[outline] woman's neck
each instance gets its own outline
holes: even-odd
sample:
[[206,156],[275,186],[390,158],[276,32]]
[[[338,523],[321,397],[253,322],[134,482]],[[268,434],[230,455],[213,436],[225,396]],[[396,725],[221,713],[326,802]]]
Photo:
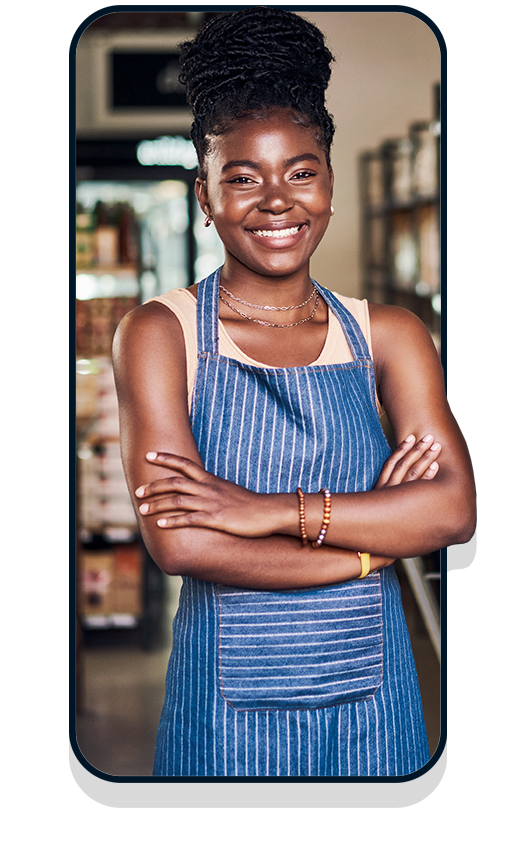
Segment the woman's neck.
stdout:
[[221,270],[221,284],[240,299],[259,305],[288,306],[298,304],[307,299],[313,290],[313,284],[311,280],[308,265],[303,269],[288,275],[275,276],[256,272],[238,264],[234,265],[227,259]]

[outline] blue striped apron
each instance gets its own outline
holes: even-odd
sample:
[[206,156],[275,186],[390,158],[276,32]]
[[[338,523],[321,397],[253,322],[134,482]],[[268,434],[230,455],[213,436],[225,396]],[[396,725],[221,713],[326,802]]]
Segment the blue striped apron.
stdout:
[[[173,625],[174,643],[168,666],[165,700],[158,731],[153,775],[164,777],[340,777],[401,776],[420,769],[429,759],[418,683],[394,568],[390,567],[359,581],[302,590],[264,591],[234,588],[184,577],[179,606]],[[256,492],[295,492],[298,485],[310,493],[327,486],[333,493],[371,490],[390,451],[377,414],[373,363],[358,323],[333,294],[318,286],[321,295],[341,323],[354,359],[344,364],[261,369],[218,354],[218,304],[219,270],[199,284],[197,296],[198,363],[191,412],[192,430],[206,470]]]

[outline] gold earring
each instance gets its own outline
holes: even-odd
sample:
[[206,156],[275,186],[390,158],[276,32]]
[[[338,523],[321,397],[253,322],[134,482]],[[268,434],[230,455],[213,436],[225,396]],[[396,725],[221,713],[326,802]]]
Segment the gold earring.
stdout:
[[210,226],[212,222],[213,222],[211,217],[208,215],[207,215],[204,222],[204,225],[206,228]]
[[335,211],[334,207],[331,204],[331,208],[330,210],[331,216],[334,215]]

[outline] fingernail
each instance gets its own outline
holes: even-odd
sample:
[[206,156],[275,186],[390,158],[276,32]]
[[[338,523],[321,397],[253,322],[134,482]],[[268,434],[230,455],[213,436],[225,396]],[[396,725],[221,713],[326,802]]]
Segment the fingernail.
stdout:
[[145,493],[145,488],[146,487],[142,486],[138,488],[137,488],[135,492],[136,496],[139,497],[143,497]]
[[146,503],[144,504],[143,504],[139,507],[139,511],[142,513],[147,513],[149,509],[149,505]]
[[430,434],[429,434],[422,438],[423,443],[424,442],[427,443],[433,440],[433,436]]
[[440,447],[441,445],[437,442],[433,444],[430,449],[433,451],[436,451],[441,448]]
[[415,436],[412,434],[411,434],[405,439],[405,443],[407,443],[411,442],[415,440]]
[[438,464],[435,462],[429,466],[429,470],[434,470],[434,471],[438,469]]
[[151,461],[156,459],[157,457],[157,453],[155,452],[149,452],[146,454],[146,458]]
[[164,526],[167,524],[167,519],[163,518],[161,520],[160,518],[157,522],[158,525],[163,527]]

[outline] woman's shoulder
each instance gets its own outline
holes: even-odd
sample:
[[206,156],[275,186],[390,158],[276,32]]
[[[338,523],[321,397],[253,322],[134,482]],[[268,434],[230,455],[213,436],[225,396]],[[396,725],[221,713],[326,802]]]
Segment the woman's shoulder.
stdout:
[[[121,319],[115,334],[113,344],[114,361],[125,355],[144,359],[146,355],[164,349],[175,357],[182,351],[184,342],[184,332],[189,325],[185,313],[181,312],[180,305],[185,305],[186,298],[182,301],[181,297],[172,296],[167,299],[168,294],[146,302],[134,308]],[[183,292],[186,290],[170,290],[174,292]]]
[[145,334],[150,335],[156,328],[156,332],[163,335],[163,330],[174,331],[175,322],[180,322],[180,326],[185,328],[191,323],[194,329],[196,316],[196,300],[188,289],[173,289],[165,293],[155,297],[136,307],[124,316],[119,325],[117,331],[119,337]]
[[397,359],[401,356],[409,358],[413,354],[419,358],[422,354],[437,352],[437,347],[428,329],[418,316],[406,309],[398,306],[369,303],[369,312],[371,324],[371,334],[374,352],[377,356],[379,364],[388,360]]
[[421,336],[425,334],[430,336],[427,328],[417,315],[403,307],[392,305],[369,303],[368,310],[371,322],[372,334],[384,336],[397,333],[402,336]]

